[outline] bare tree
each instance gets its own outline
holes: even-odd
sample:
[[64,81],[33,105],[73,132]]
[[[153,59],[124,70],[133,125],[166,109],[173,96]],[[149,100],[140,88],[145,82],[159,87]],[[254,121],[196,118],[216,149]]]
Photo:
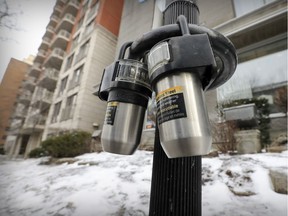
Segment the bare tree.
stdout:
[[17,30],[17,22],[16,17],[17,15],[22,13],[20,10],[18,11],[15,10],[15,11],[12,10],[7,1],[8,0],[0,0],[0,29],[4,29],[2,28]]
[[234,133],[238,130],[237,125],[235,121],[227,121],[223,122],[215,123],[217,122],[211,122],[213,139],[213,144],[216,146],[217,150],[223,153],[234,152],[236,149],[236,140],[234,136]]

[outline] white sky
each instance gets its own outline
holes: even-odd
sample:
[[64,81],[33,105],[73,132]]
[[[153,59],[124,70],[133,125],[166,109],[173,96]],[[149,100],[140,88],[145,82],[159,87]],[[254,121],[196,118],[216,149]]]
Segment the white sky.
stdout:
[[[12,22],[16,24],[16,30],[9,30],[4,28],[0,29],[0,51],[1,49],[0,58],[0,81],[1,81],[9,62],[11,58],[15,58],[19,60],[26,58],[31,54],[36,55],[44,34],[46,30],[47,25],[55,3],[55,0],[7,0],[7,1],[12,12],[17,14],[11,18]],[[4,0],[0,0],[1,4]]]

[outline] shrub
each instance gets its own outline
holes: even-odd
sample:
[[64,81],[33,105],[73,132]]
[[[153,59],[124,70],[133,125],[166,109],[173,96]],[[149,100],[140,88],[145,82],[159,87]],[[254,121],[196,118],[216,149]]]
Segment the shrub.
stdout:
[[87,132],[81,131],[76,131],[72,132],[54,137],[49,138],[41,143],[43,149],[47,150],[50,156],[58,158],[61,157],[73,157],[89,152],[90,150],[91,134]]
[[43,149],[45,148],[40,147],[38,148],[36,148],[31,151],[30,150],[29,157],[30,158],[37,158],[41,157],[48,156],[48,154],[47,150]]

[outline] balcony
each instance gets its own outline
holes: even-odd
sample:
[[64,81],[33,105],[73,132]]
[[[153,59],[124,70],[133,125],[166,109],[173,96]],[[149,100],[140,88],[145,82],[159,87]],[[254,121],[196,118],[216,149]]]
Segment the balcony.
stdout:
[[56,85],[58,79],[59,71],[53,68],[47,68],[44,72],[43,76],[39,79],[38,86],[46,89],[50,91],[53,91],[55,89]]
[[54,68],[58,70],[60,70],[63,60],[65,53],[65,51],[59,48],[54,48],[50,53],[44,62],[44,66],[47,68]]
[[42,41],[38,49],[41,50],[47,50],[49,48],[51,41],[52,40],[48,37],[43,37]]
[[48,109],[50,106],[52,102],[53,96],[53,92],[51,92],[45,89],[41,89],[40,94],[41,95],[37,95],[39,96],[34,100],[33,107],[37,107],[40,111],[41,112],[48,110]]
[[10,135],[15,135],[20,134],[21,129],[23,125],[23,121],[18,119],[18,120],[12,122],[9,130],[7,134]]
[[31,91],[33,91],[35,87],[35,78],[30,77],[28,78],[25,80],[24,80],[22,84],[24,90],[25,89]]
[[228,108],[224,108],[223,111],[225,118],[226,121],[236,121],[237,124],[239,128],[248,128],[257,126],[257,111],[256,107],[254,103],[250,104],[248,104],[230,107]]
[[59,19],[56,15],[52,15],[50,18],[50,22],[49,20],[48,26],[56,27],[57,23],[58,25]]
[[52,36],[53,37],[55,30],[55,28],[53,26],[49,25],[48,25],[46,29],[46,33],[45,31],[43,38],[49,38],[51,41]]
[[47,52],[44,50],[39,49],[37,55],[34,60],[34,62],[40,63],[44,63],[43,62],[46,56]]
[[52,42],[51,47],[53,49],[57,47],[62,49],[65,50],[66,48],[71,34],[68,31],[64,30],[61,29],[58,34],[57,34]]
[[25,119],[28,111],[29,110],[22,107],[17,107],[15,111],[14,110],[13,118],[16,119]]
[[37,78],[37,76],[38,78],[41,72],[41,64],[39,63],[34,63],[30,69],[29,74],[29,75]]
[[28,91],[23,91],[18,100],[18,102],[25,105],[26,106],[28,106],[29,105],[32,98],[32,93],[31,93]]
[[58,6],[63,7],[64,5],[65,3],[66,5],[67,0],[56,0],[56,6]]
[[39,114],[35,114],[35,115],[28,117],[27,121],[24,124],[21,133],[24,134],[30,134],[34,132],[42,132],[44,129],[46,120],[46,116]]
[[65,14],[59,23],[56,28],[56,31],[59,31],[61,29],[65,30],[69,32],[73,32],[72,31],[75,21],[75,17],[72,15],[68,13],[66,14]]
[[59,17],[61,14],[63,10],[63,6],[57,5],[54,7],[53,14],[54,15],[55,15]]
[[229,38],[236,48],[238,57],[239,63],[263,56],[272,53],[287,49],[287,1],[283,0],[279,0],[270,3],[252,12],[236,18],[230,20],[214,28],[217,31],[223,34]]
[[63,14],[69,13],[70,14],[74,16],[76,16],[80,6],[80,4],[78,0],[72,0],[68,1],[68,2],[66,6],[64,6],[63,10]]

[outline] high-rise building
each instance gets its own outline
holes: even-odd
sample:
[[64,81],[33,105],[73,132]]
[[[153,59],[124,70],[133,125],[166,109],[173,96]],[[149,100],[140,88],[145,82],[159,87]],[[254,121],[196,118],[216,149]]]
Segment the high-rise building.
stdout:
[[27,70],[31,67],[29,64],[19,60],[11,58],[6,70],[4,76],[0,85],[0,146],[1,152],[4,148],[4,144],[10,131],[15,130],[15,123],[17,126],[17,121],[21,122],[25,115],[27,111],[23,105],[16,103],[25,97],[25,89],[21,88],[23,80],[25,82]]
[[[123,5],[123,0],[57,0],[38,51],[38,53],[31,68],[28,73],[29,77],[29,86],[26,86],[27,90],[31,92],[30,97],[31,101],[27,101],[25,105],[28,109],[27,115],[21,129],[18,134],[10,155],[17,155],[20,153],[26,156],[34,148],[40,146],[40,141],[50,136],[72,130],[84,130],[93,132],[93,124],[101,124],[104,118],[103,113],[105,109],[105,103],[98,100],[93,94],[95,84],[100,82],[102,74],[104,68],[114,60],[116,46]],[[20,150],[25,148],[25,152]]]
[[[135,40],[148,31],[161,25],[163,17],[162,13],[165,7],[165,3],[172,0],[78,0],[57,0],[55,7],[39,48],[39,52],[29,73],[35,80],[33,87],[33,93],[27,117],[15,143],[16,149],[20,149],[20,146],[26,146],[26,156],[30,150],[40,145],[40,141],[52,136],[71,130],[80,129],[93,132],[93,125],[99,125],[99,130],[103,126],[106,104],[92,95],[94,86],[100,83],[103,69],[108,65],[113,62],[124,42]],[[198,0],[198,4],[200,11],[200,24],[216,30],[228,37],[234,44],[237,50],[240,65],[254,61],[262,57],[276,54],[287,55],[287,0],[259,0],[255,1],[227,0],[212,1],[208,0]],[[217,103],[216,89],[206,93],[206,101],[211,121],[217,119],[216,107]],[[152,143],[154,132],[151,125],[144,129],[142,143]],[[286,65],[279,62],[278,66],[284,71]],[[239,70],[245,70],[245,67],[239,67]],[[19,151],[14,151],[13,154],[17,155]]]

